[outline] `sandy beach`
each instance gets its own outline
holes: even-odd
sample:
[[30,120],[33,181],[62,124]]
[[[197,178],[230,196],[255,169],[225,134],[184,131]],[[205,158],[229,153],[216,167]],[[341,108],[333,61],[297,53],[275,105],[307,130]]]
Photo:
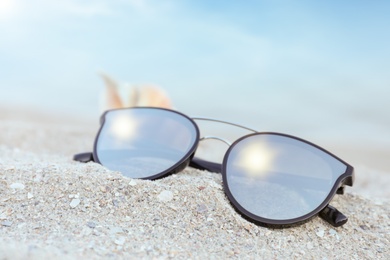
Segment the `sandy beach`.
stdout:
[[[348,187],[344,196],[336,195],[332,204],[349,217],[348,223],[339,228],[334,228],[318,217],[300,226],[284,229],[271,229],[258,226],[247,221],[237,214],[225,196],[222,186],[222,179],[219,174],[188,168],[182,172],[156,181],[133,180],[93,163],[84,164],[72,161],[73,153],[90,151],[98,126],[98,119],[85,120],[52,115],[48,113],[0,107],[0,259],[78,259],[82,258],[165,259],[169,258],[188,259],[219,259],[230,258],[253,259],[390,259],[390,174],[385,167],[378,169],[357,159],[365,155],[346,147],[332,147],[334,153],[342,151],[355,161],[351,163],[356,169],[356,182],[353,188]],[[375,146],[366,149],[375,151]],[[382,151],[381,158],[387,157]]]

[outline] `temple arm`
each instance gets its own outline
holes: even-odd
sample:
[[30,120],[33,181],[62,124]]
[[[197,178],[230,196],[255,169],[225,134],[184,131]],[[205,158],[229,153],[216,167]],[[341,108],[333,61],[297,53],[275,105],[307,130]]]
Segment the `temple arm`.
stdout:
[[85,152],[87,153],[82,153],[76,154],[73,156],[73,160],[76,161],[85,163],[90,162],[94,162],[93,153],[91,152]]
[[335,227],[338,227],[344,225],[348,220],[348,218],[343,214],[335,208],[329,205],[327,205],[319,214],[319,216],[330,224]]
[[189,166],[197,169],[210,171],[211,172],[218,173],[222,173],[222,166],[220,163],[216,163],[208,161],[194,157],[191,161]]

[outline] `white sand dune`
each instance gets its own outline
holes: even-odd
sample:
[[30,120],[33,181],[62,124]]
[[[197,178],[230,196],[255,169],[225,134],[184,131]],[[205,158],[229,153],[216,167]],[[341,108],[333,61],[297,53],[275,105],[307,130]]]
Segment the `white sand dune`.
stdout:
[[[389,197],[390,173],[362,167],[356,169],[356,187],[348,188],[344,196],[336,196],[332,204],[349,217],[348,223],[339,228],[334,228],[318,217],[300,226],[278,230],[261,227],[247,221],[237,214],[223,193],[221,175],[189,168],[182,172],[157,181],[133,180],[93,163],[84,164],[71,161],[74,153],[91,150],[98,124],[32,113],[20,113],[4,108],[0,112],[0,259],[50,259],[54,257],[63,259],[96,258],[169,258],[173,257],[185,259],[224,258],[230,257],[260,259],[276,258],[355,259],[390,259],[390,202]],[[358,182],[361,175],[364,181]]]

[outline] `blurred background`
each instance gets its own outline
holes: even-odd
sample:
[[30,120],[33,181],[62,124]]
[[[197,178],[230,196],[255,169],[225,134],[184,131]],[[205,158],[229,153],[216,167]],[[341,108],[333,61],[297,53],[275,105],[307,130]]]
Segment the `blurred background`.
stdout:
[[277,131],[299,136],[324,146],[347,160],[389,170],[390,142],[390,1],[257,1],[115,0],[71,0],[63,1],[41,0],[0,0],[0,105],[50,111],[54,113],[97,120],[99,115],[99,95],[105,87],[97,72],[106,72],[122,84],[136,84],[151,83],[163,87],[171,98],[175,108],[191,116],[207,116],[241,123],[263,131]]

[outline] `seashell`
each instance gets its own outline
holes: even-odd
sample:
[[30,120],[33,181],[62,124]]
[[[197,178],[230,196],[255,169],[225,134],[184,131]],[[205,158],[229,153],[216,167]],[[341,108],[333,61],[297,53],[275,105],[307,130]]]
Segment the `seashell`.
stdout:
[[104,110],[109,109],[113,109],[120,108],[124,107],[120,95],[118,91],[118,85],[112,78],[107,75],[103,73],[100,74],[104,82],[106,87],[104,92],[103,95],[103,101],[101,101],[102,105],[104,108]]
[[101,103],[102,110],[114,109],[128,107],[145,106],[152,107],[173,108],[171,101],[165,91],[159,87],[154,85],[120,85],[108,75],[103,73],[99,73],[105,84],[105,89],[102,96]]

